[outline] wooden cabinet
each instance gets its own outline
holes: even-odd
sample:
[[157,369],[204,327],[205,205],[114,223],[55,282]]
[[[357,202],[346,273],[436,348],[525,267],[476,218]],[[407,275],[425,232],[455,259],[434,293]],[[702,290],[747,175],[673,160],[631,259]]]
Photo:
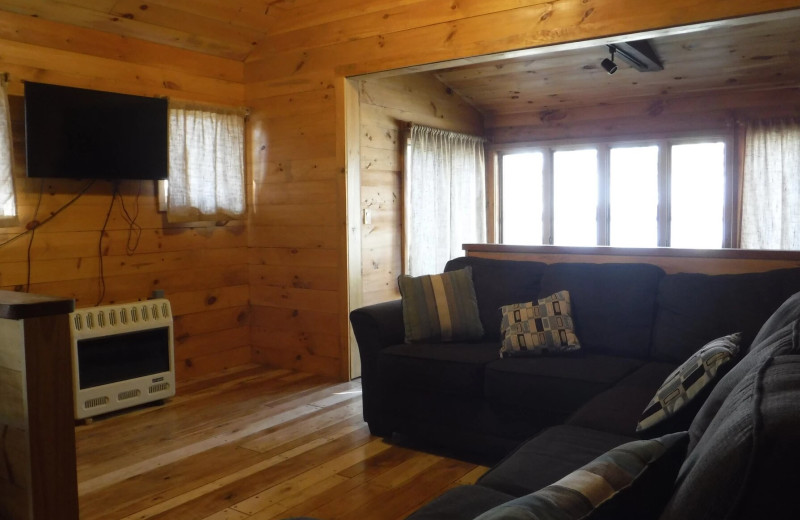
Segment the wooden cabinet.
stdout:
[[74,310],[74,300],[6,291],[0,291],[0,518],[16,520],[78,520],[78,507],[75,442],[72,394],[72,377],[68,313]]

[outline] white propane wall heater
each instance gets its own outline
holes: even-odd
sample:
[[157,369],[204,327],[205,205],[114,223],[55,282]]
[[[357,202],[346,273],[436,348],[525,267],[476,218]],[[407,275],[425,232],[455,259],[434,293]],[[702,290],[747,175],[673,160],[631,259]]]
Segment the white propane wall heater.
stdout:
[[149,402],[168,398],[175,395],[173,320],[169,301],[163,298],[125,304],[117,304],[80,309],[70,313],[75,419],[83,419]]

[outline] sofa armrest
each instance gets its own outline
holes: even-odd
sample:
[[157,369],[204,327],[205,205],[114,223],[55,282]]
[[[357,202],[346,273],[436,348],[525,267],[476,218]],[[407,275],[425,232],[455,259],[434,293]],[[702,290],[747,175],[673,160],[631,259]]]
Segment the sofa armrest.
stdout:
[[386,347],[404,342],[405,333],[402,310],[401,299],[372,305],[353,310],[350,314],[350,319],[355,337],[357,341],[362,365],[371,365],[378,352]]
[[371,431],[375,434],[383,436],[392,432],[386,417],[386,389],[382,388],[382,379],[378,371],[378,354],[386,347],[404,342],[405,335],[401,299],[354,309],[350,314],[350,320],[357,343],[361,362],[361,372],[364,419],[369,422]]

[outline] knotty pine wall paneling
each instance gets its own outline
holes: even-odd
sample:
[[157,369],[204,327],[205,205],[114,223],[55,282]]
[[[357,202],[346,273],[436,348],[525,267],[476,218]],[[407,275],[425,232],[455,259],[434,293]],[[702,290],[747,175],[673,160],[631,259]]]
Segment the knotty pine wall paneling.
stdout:
[[[692,0],[641,3],[631,10],[630,3],[614,0],[564,0],[560,2],[479,1],[447,2],[414,1],[392,2],[351,0],[338,9],[313,8],[307,3],[282,19],[286,23],[251,54],[245,65],[246,104],[254,109],[250,124],[254,211],[250,218],[251,247],[251,266],[284,267],[285,256],[264,257],[262,253],[271,250],[294,256],[307,255],[304,273],[313,268],[331,273],[341,281],[332,289],[321,289],[299,275],[291,275],[283,288],[252,279],[253,321],[260,324],[252,327],[255,359],[348,377],[347,285],[340,282],[347,279],[347,252],[346,191],[340,181],[328,197],[295,199],[308,182],[324,182],[346,173],[347,155],[344,146],[345,123],[334,119],[348,111],[324,101],[346,97],[330,95],[344,77],[422,65],[433,68],[434,63],[499,53],[508,53],[526,49],[657,30],[668,31],[680,26],[800,7],[799,0],[766,0],[757,4],[746,0],[698,3]],[[331,340],[330,348],[321,347],[317,342],[323,335]],[[289,334],[281,342],[271,338],[272,331]],[[261,324],[273,322],[280,329],[261,328]],[[320,253],[333,248],[331,256]],[[321,257],[311,259],[312,252]]]
[[406,121],[452,131],[483,136],[483,126],[481,114],[438,80],[430,72],[375,79],[366,79],[358,82],[360,90],[361,207],[362,217],[367,210],[369,224],[361,222],[363,306],[399,298],[397,276],[402,273],[402,227],[403,167],[407,136]]
[[338,377],[346,370],[342,365],[348,358],[341,353],[339,302],[342,262],[340,257],[341,221],[338,204],[342,168],[336,156],[336,114],[335,91],[327,87],[316,90],[264,99],[250,99],[248,161],[255,187],[248,224],[252,321],[250,337],[254,361]]
[[[158,212],[154,181],[124,181],[120,185],[121,196],[115,201],[103,239],[102,250],[105,292],[100,304],[147,299],[155,289],[163,290],[172,303],[175,320],[175,356],[178,381],[251,361],[248,252],[245,222],[167,225],[165,214]],[[243,63],[8,13],[0,11],[0,71],[8,72],[14,146],[14,173],[19,219],[18,226],[0,228],[0,243],[26,230],[34,219],[41,221],[76,196],[86,181],[26,179],[25,174],[23,104],[23,82],[28,80],[148,96],[165,96],[215,105],[242,106],[244,102]],[[0,248],[0,289],[32,292],[76,299],[78,308],[97,305],[101,294],[98,240],[111,200],[111,183],[98,180],[83,196],[48,223],[36,229],[30,249],[30,284],[29,288],[27,255],[31,234]],[[130,214],[136,213],[141,232],[134,254],[127,254],[125,244],[136,242],[122,213],[121,200]],[[40,186],[44,191],[39,204]]]
[[694,95],[666,100],[655,99],[619,104],[600,105],[567,110],[494,115],[486,118],[487,134],[494,144],[499,146],[533,142],[569,139],[603,139],[610,138],[644,139],[677,133],[732,132],[735,122],[750,119],[795,116],[800,116],[800,88],[782,88],[778,89],[728,92],[698,93]]

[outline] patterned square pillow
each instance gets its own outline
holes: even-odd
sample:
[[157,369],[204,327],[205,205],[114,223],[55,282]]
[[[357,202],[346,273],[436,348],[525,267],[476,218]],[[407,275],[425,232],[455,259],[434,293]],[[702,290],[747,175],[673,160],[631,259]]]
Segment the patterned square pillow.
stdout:
[[425,341],[442,342],[480,339],[483,335],[483,329],[480,319],[475,291],[473,286],[471,266],[466,268],[435,275],[427,275],[416,277],[402,275],[397,279],[402,298],[402,305],[405,333],[406,343]]
[[568,291],[561,291],[534,302],[523,303],[501,306],[501,330],[503,337],[500,353],[501,357],[521,356],[573,351],[580,348],[580,343],[574,331],[574,325],[571,315],[570,297]]
[[668,376],[649,403],[642,414],[636,429],[637,433],[659,435],[669,431],[679,431],[686,430],[705,399],[716,384],[733,365],[740,349],[741,333],[736,333],[713,340],[705,345]]
[[676,478],[685,457],[688,440],[688,432],[679,432],[655,439],[633,441],[614,448],[553,484],[535,492],[502,504],[478,516],[475,520],[518,520],[641,519],[656,518],[671,496]]

